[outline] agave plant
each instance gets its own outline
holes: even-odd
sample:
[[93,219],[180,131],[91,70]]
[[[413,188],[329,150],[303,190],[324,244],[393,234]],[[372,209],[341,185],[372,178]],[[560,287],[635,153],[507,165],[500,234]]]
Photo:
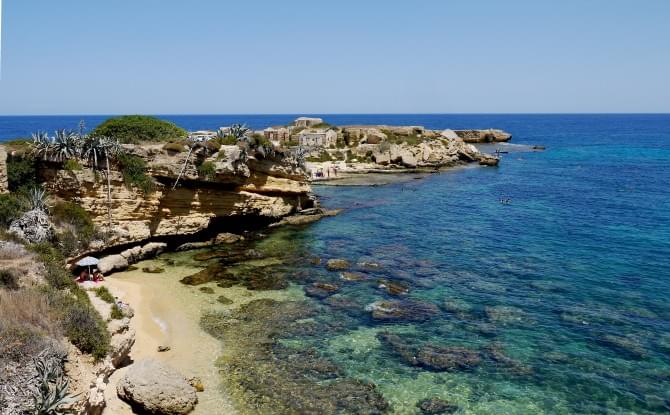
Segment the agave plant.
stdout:
[[79,135],[72,131],[63,129],[56,131],[53,143],[51,147],[51,157],[56,161],[64,161],[79,156],[81,149],[81,140]]
[[81,156],[87,159],[94,169],[100,169],[100,164],[104,159],[107,178],[107,191],[108,213],[108,227],[110,231],[112,227],[111,204],[111,178],[110,159],[115,159],[121,151],[121,147],[118,141],[106,137],[98,136],[85,136],[82,143],[81,150]]
[[38,389],[33,394],[33,414],[38,415],[54,415],[68,413],[73,412],[62,407],[70,404],[75,401],[75,396],[68,395],[69,381],[64,375],[62,369],[62,359],[41,354],[38,358],[33,359],[39,383]]
[[32,150],[34,155],[46,161],[51,155],[53,143],[46,132],[39,131],[32,134]]
[[31,210],[40,210],[44,212],[47,212],[49,208],[48,201],[49,196],[47,192],[43,188],[39,187],[35,187],[30,189],[26,195],[27,202]]
[[230,128],[230,135],[234,136],[235,138],[239,140],[245,137],[250,131],[250,129],[245,125],[247,124],[233,124]]

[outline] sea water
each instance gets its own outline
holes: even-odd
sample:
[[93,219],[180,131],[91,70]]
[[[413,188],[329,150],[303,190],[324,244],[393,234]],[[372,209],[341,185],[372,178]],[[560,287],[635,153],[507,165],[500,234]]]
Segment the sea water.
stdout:
[[[424,125],[429,128],[503,128],[514,135],[513,143],[546,146],[546,151],[520,151],[512,145],[493,146],[506,151],[498,168],[466,168],[383,186],[314,187],[326,207],[345,209],[341,214],[306,227],[280,229],[248,245],[262,256],[280,259],[256,274],[278,273],[289,281],[289,291],[323,282],[338,286],[337,292],[300,300],[319,311],[300,321],[319,329],[273,333],[272,352],[284,370],[303,361],[288,359],[286,350],[313,350],[339,370],[336,376],[372,384],[388,404],[387,413],[420,414],[417,404],[424,399],[441,398],[455,405],[462,414],[646,414],[670,412],[670,115],[395,115],[323,116],[332,123]],[[410,362],[381,339],[380,334],[395,334],[415,352],[428,345],[466,349],[480,356],[476,364],[446,370]],[[375,320],[365,307],[382,300],[405,302],[409,300],[434,305],[433,313],[425,319]],[[332,258],[347,259],[366,280],[344,281],[340,271],[329,271],[324,264]],[[289,389],[296,396],[326,390],[307,387],[310,381],[321,387],[332,380],[295,370],[305,381]],[[256,381],[241,382],[239,377],[227,382],[250,393],[234,396],[274,399]],[[187,128],[213,128],[230,120],[226,117],[188,118]],[[245,116],[258,127],[289,122],[292,116]],[[386,288],[391,281],[409,290],[406,294],[391,295]],[[215,288],[225,294],[225,286]]]

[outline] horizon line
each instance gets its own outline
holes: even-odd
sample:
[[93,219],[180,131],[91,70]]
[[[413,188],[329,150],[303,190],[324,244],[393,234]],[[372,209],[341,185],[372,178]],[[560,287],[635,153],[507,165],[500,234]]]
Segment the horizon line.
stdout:
[[364,112],[335,112],[331,113],[323,112],[298,112],[276,113],[266,113],[262,112],[256,113],[187,113],[83,113],[39,114],[0,114],[0,117],[57,117],[80,116],[88,117],[103,116],[109,116],[114,117],[130,115],[163,116],[270,116],[319,115],[332,115],[336,116],[343,115],[670,115],[670,112],[461,112]]

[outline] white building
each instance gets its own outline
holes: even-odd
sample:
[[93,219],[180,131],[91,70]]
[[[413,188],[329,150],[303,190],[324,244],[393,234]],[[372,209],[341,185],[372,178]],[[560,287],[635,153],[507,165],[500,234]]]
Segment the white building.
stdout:
[[337,139],[337,132],[331,128],[327,130],[304,130],[300,132],[298,136],[299,140],[299,144],[304,147],[328,147],[336,145]]
[[216,138],[217,134],[216,132],[212,131],[205,130],[201,130],[201,131],[190,132],[189,135],[189,139],[193,141],[207,141],[211,139]]

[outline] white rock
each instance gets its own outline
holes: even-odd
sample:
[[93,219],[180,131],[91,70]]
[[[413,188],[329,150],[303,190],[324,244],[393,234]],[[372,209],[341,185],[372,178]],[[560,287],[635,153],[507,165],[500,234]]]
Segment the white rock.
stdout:
[[154,359],[145,359],[137,362],[130,367],[125,375],[117,385],[117,394],[122,399],[150,414],[177,415],[187,414],[192,411],[197,401],[196,391],[181,374],[174,369]]

